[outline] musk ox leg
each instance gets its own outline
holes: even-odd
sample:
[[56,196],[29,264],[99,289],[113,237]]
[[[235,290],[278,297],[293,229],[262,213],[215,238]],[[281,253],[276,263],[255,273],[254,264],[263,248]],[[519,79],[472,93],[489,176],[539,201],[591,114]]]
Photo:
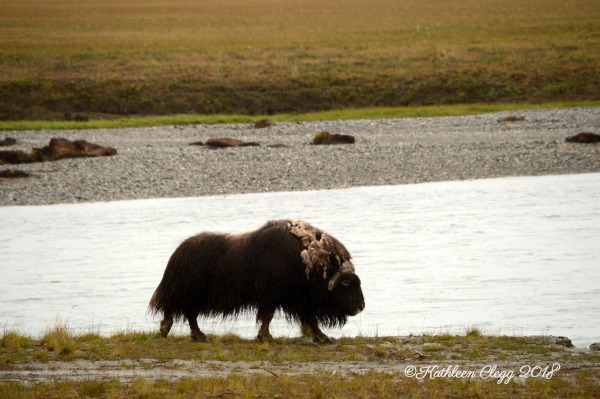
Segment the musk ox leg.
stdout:
[[313,341],[319,343],[329,344],[334,342],[332,338],[328,337],[327,335],[322,332],[318,326],[318,323],[315,318],[314,320],[309,321],[303,323],[303,326],[310,328],[310,330],[312,330]]
[[170,311],[166,311],[165,310],[163,319],[160,324],[160,330],[161,336],[166,339],[168,335],[173,324],[173,317],[171,312]]
[[205,334],[200,330],[197,321],[198,314],[186,314],[190,328],[191,332],[191,336],[192,340],[202,342],[208,342],[208,340]]
[[260,312],[259,315],[262,313],[260,318],[262,323],[259,329],[258,335],[257,336],[257,340],[261,342],[267,341],[268,342],[272,342],[273,338],[269,331],[269,326],[271,321],[274,316],[275,311],[274,309],[268,311],[264,313]]

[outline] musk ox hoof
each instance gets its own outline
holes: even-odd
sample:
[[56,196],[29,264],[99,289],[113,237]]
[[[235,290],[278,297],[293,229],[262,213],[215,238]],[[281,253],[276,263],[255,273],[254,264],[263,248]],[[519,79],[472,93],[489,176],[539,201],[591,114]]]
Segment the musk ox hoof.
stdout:
[[332,344],[335,342],[334,339],[331,338],[325,335],[321,336],[314,336],[312,341],[320,344]]
[[274,342],[274,339],[270,333],[264,334],[260,334],[260,332],[257,336],[257,340],[262,343],[262,342],[266,342],[270,343]]
[[169,333],[169,329],[163,328],[161,326],[160,330],[160,333],[162,337],[166,339],[167,338]]
[[205,334],[203,333],[198,334],[196,333],[192,333],[191,337],[193,341],[198,342],[208,343],[209,341]]
[[172,320],[165,320],[161,321],[159,330],[161,335],[163,338],[167,338],[173,323]]

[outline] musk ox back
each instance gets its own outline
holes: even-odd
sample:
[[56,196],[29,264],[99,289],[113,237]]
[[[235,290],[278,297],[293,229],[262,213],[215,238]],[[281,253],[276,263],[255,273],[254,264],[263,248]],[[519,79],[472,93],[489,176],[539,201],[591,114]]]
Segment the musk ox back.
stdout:
[[342,244],[332,236],[302,220],[280,220],[268,222],[257,230],[238,234],[202,233],[189,238],[179,245],[170,258],[161,281],[152,297],[149,307],[153,313],[163,312],[163,319],[160,324],[160,332],[166,339],[174,320],[187,319],[190,326],[192,339],[206,341],[206,337],[198,327],[197,316],[236,316],[244,312],[255,311],[257,323],[261,322],[257,338],[261,340],[270,339],[269,325],[276,311],[281,310],[290,321],[295,321],[310,328],[315,341],[324,342],[332,341],[319,329],[319,323],[328,327],[343,326],[349,317],[360,313],[365,307],[360,280],[355,273],[350,254]]

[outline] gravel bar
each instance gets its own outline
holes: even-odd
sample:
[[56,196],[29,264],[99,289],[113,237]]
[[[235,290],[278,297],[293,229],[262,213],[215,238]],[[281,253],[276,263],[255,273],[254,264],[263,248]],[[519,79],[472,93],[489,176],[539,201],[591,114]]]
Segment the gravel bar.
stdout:
[[[600,133],[600,107],[569,108],[515,111],[470,116],[287,123],[278,123],[270,127],[259,129],[250,124],[196,125],[122,129],[39,131],[6,131],[0,137],[14,137],[18,144],[0,150],[22,150],[28,152],[34,147],[44,147],[53,136],[72,140],[83,139],[93,143],[114,147],[119,152],[116,156],[59,160],[50,162],[0,166],[0,170],[21,170],[31,174],[29,178],[0,178],[0,206],[92,202],[152,198],[187,197],[241,193],[308,190],[502,177],[600,172],[600,144],[565,143],[565,138],[581,132]],[[220,137],[228,137],[261,144],[257,146],[214,149],[189,143]],[[338,145],[311,145],[312,137],[320,131],[353,135],[357,143]],[[280,148],[270,148],[275,144],[285,144]],[[511,116],[512,122],[502,120]]]

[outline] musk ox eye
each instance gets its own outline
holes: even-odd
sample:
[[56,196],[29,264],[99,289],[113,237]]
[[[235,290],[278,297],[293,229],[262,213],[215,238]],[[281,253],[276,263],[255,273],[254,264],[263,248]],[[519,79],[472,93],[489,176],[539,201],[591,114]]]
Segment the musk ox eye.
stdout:
[[350,280],[344,280],[341,282],[342,286],[347,287],[349,287],[351,283]]
[[317,231],[316,234],[316,240],[319,241],[320,241],[322,237],[322,233]]

